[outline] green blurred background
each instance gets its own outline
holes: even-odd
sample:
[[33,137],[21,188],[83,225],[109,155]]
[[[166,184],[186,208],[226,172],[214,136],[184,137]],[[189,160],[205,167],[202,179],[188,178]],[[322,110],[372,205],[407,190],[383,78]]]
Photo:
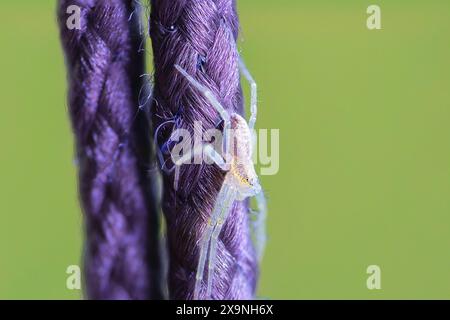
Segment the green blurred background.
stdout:
[[[259,128],[280,128],[280,172],[274,176],[263,176],[262,181],[269,195],[268,245],[262,269],[259,293],[262,297],[295,299],[450,298],[450,1],[427,1],[239,0],[239,7],[244,41],[239,44],[248,65],[258,82],[260,91]],[[65,70],[55,19],[55,0],[2,0],[0,4],[0,93],[0,298],[51,299],[81,298],[81,292],[66,289],[66,266],[80,263],[82,243],[82,222],[78,203],[72,136],[66,108]],[[383,30],[369,31],[366,27],[366,8],[371,4],[381,5]],[[368,290],[366,268],[373,264],[380,265],[382,272],[382,290]]]

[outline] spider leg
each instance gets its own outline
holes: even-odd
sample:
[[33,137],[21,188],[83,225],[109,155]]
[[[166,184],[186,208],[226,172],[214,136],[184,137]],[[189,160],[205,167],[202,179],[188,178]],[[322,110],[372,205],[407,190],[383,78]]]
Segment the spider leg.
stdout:
[[209,220],[199,245],[200,249],[199,261],[197,266],[195,286],[194,289],[194,300],[198,300],[202,282],[203,278],[204,269],[206,261],[206,257],[209,244],[209,240],[212,234],[213,229],[213,225],[211,220]]
[[196,88],[205,96],[221,116],[223,120],[228,122],[230,121],[230,117],[228,113],[222,106],[211,91],[207,88],[201,84],[186,72],[183,68],[178,65],[175,65],[175,68]]
[[254,128],[257,116],[257,85],[255,81],[246,66],[244,62],[240,57],[239,59],[239,66],[242,73],[249,83],[251,88],[251,103],[250,107],[251,115],[249,121],[249,128],[252,129]]
[[199,260],[196,273],[196,280],[194,290],[194,299],[198,300],[203,278],[209,244],[214,228],[217,222],[217,217],[219,216],[221,208],[221,204],[229,197],[230,189],[228,184],[224,183],[217,197],[215,206],[207,225],[199,245],[200,251]]
[[226,162],[220,154],[209,144],[206,144],[204,150],[204,155],[205,155],[210,159],[224,171],[229,171],[230,169],[230,164]]
[[217,258],[217,246],[218,238],[220,234],[224,224],[231,210],[232,205],[236,199],[236,191],[231,190],[228,196],[223,203],[215,202],[221,208],[216,211],[220,212],[210,240],[208,270],[208,274],[207,289],[206,296],[211,298],[212,286]]
[[266,242],[266,229],[267,207],[267,203],[266,198],[263,191],[260,191],[255,197],[258,211],[252,213],[254,219],[251,224],[252,234],[254,246],[257,254],[258,260],[261,261],[264,253]]
[[200,145],[195,147],[192,151],[190,151],[183,155],[178,159],[174,159],[174,155],[172,153],[171,156],[172,160],[174,164],[175,171],[174,180],[174,190],[177,191],[181,165],[188,163],[190,163],[191,159],[197,155],[203,153],[204,145]]
[[174,187],[175,191],[177,191],[179,179],[181,165],[185,164],[191,160],[191,159],[197,155],[202,154],[202,156],[206,156],[210,159],[224,171],[228,171],[230,167],[224,160],[220,154],[216,152],[210,144],[202,145],[196,147],[192,152],[185,155],[176,161],[174,161],[175,165]]
[[207,88],[201,84],[186,72],[183,68],[178,65],[175,65],[175,68],[196,88],[200,91],[216,110],[224,121],[224,126],[223,145],[225,158],[228,163],[228,158],[230,146],[229,135],[228,133],[231,128],[230,117],[229,113],[225,110],[211,91]]

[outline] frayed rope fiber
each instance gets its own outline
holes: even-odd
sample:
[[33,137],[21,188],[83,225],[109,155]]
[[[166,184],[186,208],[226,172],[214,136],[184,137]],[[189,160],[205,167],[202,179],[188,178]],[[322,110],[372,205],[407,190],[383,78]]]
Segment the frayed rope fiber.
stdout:
[[[153,47],[155,75],[154,100],[152,108],[153,127],[158,128],[156,140],[160,149],[168,141],[173,130],[181,128],[194,132],[194,121],[201,121],[204,130],[215,128],[222,129],[221,118],[201,93],[190,85],[174,66],[179,65],[198,81],[212,91],[227,111],[243,114],[243,102],[238,65],[239,57],[236,47],[236,41],[238,34],[238,20],[235,1],[231,0],[151,0],[150,31]],[[224,180],[224,173],[218,166],[205,164],[199,165],[190,164],[181,166],[178,187],[175,191],[173,173],[164,173],[164,190],[163,209],[167,223],[170,259],[169,282],[169,291],[171,299],[192,299],[193,295],[200,248],[199,243],[213,209],[218,192]],[[251,241],[249,228],[248,201],[238,201],[232,206],[232,210],[219,237],[217,251],[217,261],[211,298],[216,299],[254,299],[258,271],[257,258]],[[204,281],[198,298],[205,299],[206,285]]]
[[[85,218],[86,231],[84,276],[87,299],[140,299],[161,298],[159,284],[158,237],[155,201],[150,192],[151,186],[147,172],[151,154],[147,116],[138,110],[139,91],[142,86],[140,76],[145,73],[143,53],[138,50],[142,41],[138,26],[140,15],[135,10],[135,0],[59,0],[58,14],[62,45],[65,51],[69,85],[69,109],[76,141],[79,166],[79,190]],[[71,4],[81,8],[81,30],[70,30],[66,27],[67,9]]]

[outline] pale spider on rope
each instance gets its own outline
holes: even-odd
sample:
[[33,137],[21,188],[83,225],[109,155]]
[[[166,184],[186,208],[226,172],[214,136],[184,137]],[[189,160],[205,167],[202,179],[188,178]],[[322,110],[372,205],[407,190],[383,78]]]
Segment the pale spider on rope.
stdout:
[[[251,104],[250,108],[251,114],[248,125],[244,118],[236,113],[229,114],[218,101],[212,92],[197,81],[178,65],[174,66],[194,87],[200,91],[220,115],[224,122],[223,136],[222,155],[215,150],[209,143],[198,146],[191,152],[174,161],[175,167],[175,176],[177,176],[181,165],[187,163],[196,155],[206,156],[222,169],[227,172],[223,183],[215,202],[214,208],[199,244],[200,250],[199,260],[196,273],[196,279],[194,291],[194,299],[198,299],[201,287],[209,247],[208,271],[206,295],[207,300],[211,297],[213,278],[216,262],[218,237],[235,201],[242,201],[249,197],[256,196],[261,217],[265,217],[265,200],[252,159],[253,154],[252,131],[255,125],[257,112],[257,85],[241,59],[239,63],[240,70],[251,86]],[[261,251],[261,244],[256,244],[257,251]],[[230,149],[230,138],[233,143]]]

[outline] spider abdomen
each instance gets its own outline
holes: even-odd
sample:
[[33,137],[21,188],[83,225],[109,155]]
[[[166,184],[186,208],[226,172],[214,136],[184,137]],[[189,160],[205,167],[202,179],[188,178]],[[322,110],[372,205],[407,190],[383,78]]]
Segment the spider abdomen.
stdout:
[[231,134],[231,163],[230,174],[228,178],[231,184],[245,194],[251,194],[260,188],[257,175],[255,171],[252,156],[252,135],[246,121],[238,114],[232,114],[230,118]]

